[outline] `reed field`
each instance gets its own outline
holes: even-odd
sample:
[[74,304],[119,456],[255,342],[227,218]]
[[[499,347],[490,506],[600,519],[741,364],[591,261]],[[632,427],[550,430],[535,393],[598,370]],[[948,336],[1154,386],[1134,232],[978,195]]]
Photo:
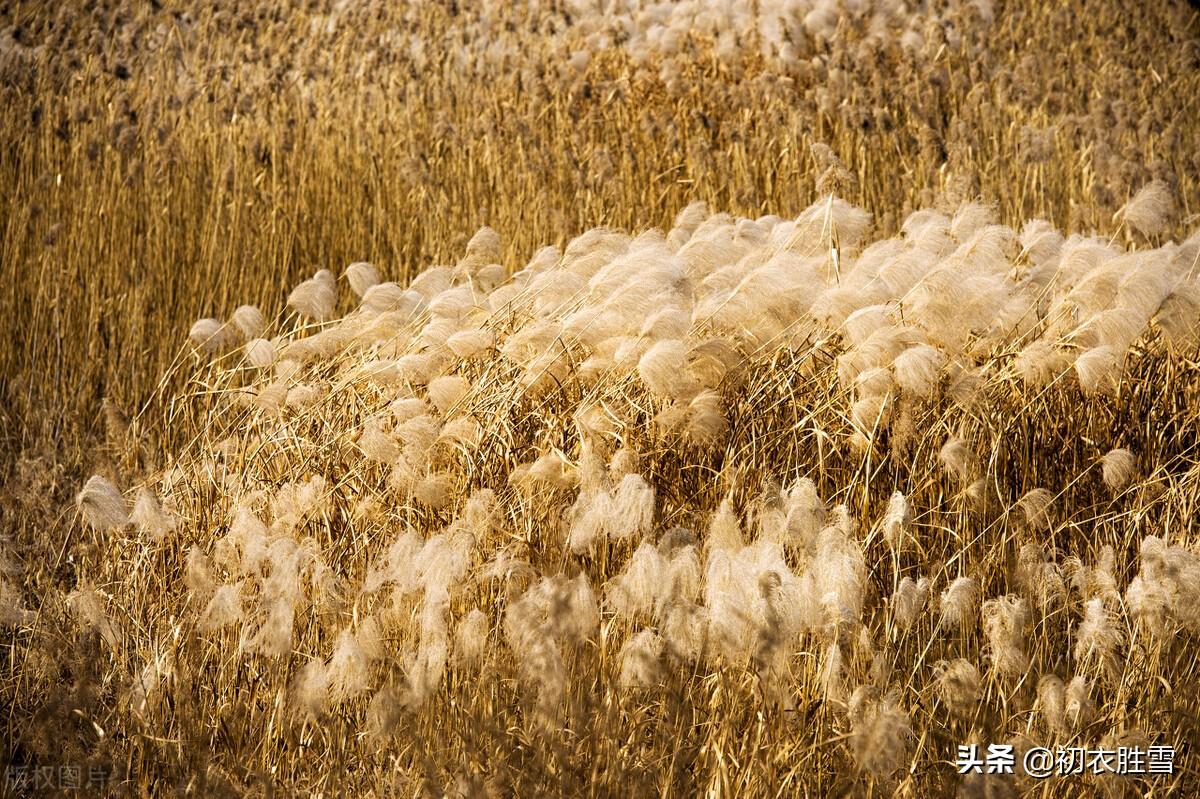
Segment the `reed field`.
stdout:
[[[0,796],[391,797],[1155,797],[1200,795],[1200,102],[1200,11],[1183,1],[599,0],[228,3],[0,2],[0,712]],[[1032,751],[1115,753],[1099,765],[1031,771]],[[960,747],[1008,747],[1012,769],[963,768]],[[1156,768],[1125,768],[1127,751],[1147,752]]]

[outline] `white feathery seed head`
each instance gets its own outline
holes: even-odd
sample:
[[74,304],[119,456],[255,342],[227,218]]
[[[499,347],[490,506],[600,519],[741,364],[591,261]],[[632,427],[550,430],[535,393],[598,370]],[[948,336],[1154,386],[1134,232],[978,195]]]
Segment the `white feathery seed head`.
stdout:
[[946,628],[953,629],[964,628],[974,619],[980,596],[980,589],[978,580],[964,575],[955,579],[940,595],[940,625]]
[[198,619],[200,630],[211,631],[223,628],[241,622],[244,616],[242,598],[242,582],[218,586]]
[[685,440],[698,447],[718,446],[724,439],[729,429],[724,400],[718,392],[707,388],[696,394],[688,404],[686,420],[682,429]]
[[1054,497],[1048,489],[1039,487],[1030,490],[1019,499],[1015,505],[1015,509],[1019,511],[1024,522],[1029,528],[1036,529],[1044,528],[1050,526],[1052,508]]
[[858,373],[854,380],[854,389],[858,397],[880,397],[891,391],[896,383],[890,370],[883,367],[872,367]]
[[744,541],[739,520],[733,508],[732,497],[726,496],[713,516],[709,524],[708,534],[705,540],[705,549],[730,552],[736,552],[744,546]]
[[836,705],[841,705],[845,703],[847,693],[845,659],[839,642],[835,639],[825,650],[822,659],[818,679],[826,702]]
[[293,409],[302,409],[313,405],[326,395],[329,386],[319,384],[301,384],[289,388],[284,401],[286,406]]
[[1019,238],[1019,242],[1023,252],[1033,264],[1043,263],[1057,256],[1063,243],[1063,237],[1050,222],[1042,219],[1034,219],[1026,222],[1022,228]]
[[579,477],[578,470],[564,456],[559,450],[551,448],[541,455],[531,464],[526,475],[528,479],[540,482],[555,488],[568,488],[576,484]]
[[854,714],[850,745],[851,751],[859,768],[880,780],[886,780],[903,768],[909,756],[912,734],[911,718],[898,706],[897,697],[893,695],[876,702],[869,700],[859,702],[859,712]]
[[378,421],[368,423],[358,438],[358,445],[366,457],[373,461],[385,464],[392,464],[401,456],[401,449],[395,438],[383,430]]
[[360,625],[357,631],[347,627],[339,634],[326,667],[330,700],[343,702],[364,692],[369,686],[369,669],[371,662],[382,655],[378,626],[373,620],[369,619]]
[[651,393],[660,398],[674,397],[688,356],[687,346],[681,341],[669,339],[656,342],[639,360],[637,366],[638,374]]
[[345,271],[345,276],[352,290],[357,297],[364,298],[369,290],[380,283],[380,277],[377,269],[372,264],[365,262],[357,262],[349,264]]
[[20,588],[14,585],[0,574],[0,627],[20,627],[32,623],[36,615],[33,611],[26,609],[23,605]]
[[873,305],[857,309],[848,315],[842,325],[846,338],[851,345],[861,345],[879,330],[891,327],[892,323],[888,315],[889,308],[884,305]]
[[285,406],[288,392],[288,386],[285,380],[276,380],[261,386],[255,393],[251,401],[253,407],[268,413],[275,413]]
[[399,313],[403,315],[413,314],[425,307],[425,300],[421,294],[410,289],[405,289],[395,283],[385,282],[373,286],[366,291],[362,298],[362,307],[377,314],[390,313]]
[[429,267],[421,271],[410,281],[409,289],[418,293],[428,302],[453,286],[454,271],[449,267],[442,265]]
[[1111,607],[1119,607],[1121,603],[1120,592],[1117,587],[1116,552],[1110,543],[1101,547],[1092,566],[1085,566],[1079,557],[1068,558],[1067,565],[1071,575],[1071,585],[1078,592],[1081,599],[1086,600],[1098,598]]
[[1101,345],[1083,352],[1074,360],[1074,368],[1081,388],[1086,396],[1103,395],[1111,395],[1116,393],[1124,366],[1125,348],[1115,345]]
[[982,696],[982,680],[978,669],[969,661],[961,657],[952,661],[940,661],[935,664],[934,675],[942,700],[954,714],[963,717],[968,716],[974,711]]
[[470,382],[460,375],[446,375],[429,381],[427,390],[429,399],[438,410],[444,414],[451,408],[461,401],[470,389]]
[[483,226],[475,233],[468,242],[466,248],[465,259],[474,265],[480,266],[500,262],[502,255],[502,242],[499,233],[491,227]]
[[1087,727],[1093,720],[1095,716],[1095,708],[1091,695],[1091,685],[1083,675],[1075,675],[1066,686],[1064,701],[1065,717],[1072,731],[1078,731]]
[[124,498],[112,483],[98,475],[93,475],[86,483],[75,499],[79,511],[91,527],[98,532],[102,532],[121,527],[129,523],[130,519],[128,506]]
[[219,320],[212,318],[205,318],[196,321],[190,328],[188,336],[192,343],[198,348],[206,353],[213,354],[225,349],[229,344],[231,338],[229,328]]
[[449,474],[442,472],[425,474],[417,480],[412,487],[411,496],[416,502],[434,510],[445,508],[451,502],[451,490],[453,483],[453,479]]
[[886,429],[891,413],[892,403],[890,395],[862,397],[854,402],[851,408],[851,420],[857,432],[863,436],[869,438],[877,431],[881,429]]
[[605,539],[612,515],[612,495],[602,488],[582,489],[568,515],[569,521],[568,544],[572,552],[579,554],[590,551],[599,543]]
[[1182,349],[1193,347],[1200,341],[1200,277],[1194,277],[1176,286],[1164,300],[1153,318],[1154,322],[1162,332],[1169,346]]
[[447,338],[445,343],[447,348],[457,357],[463,360],[470,359],[494,346],[495,342],[495,336],[491,331],[481,328],[469,328],[458,331]]
[[978,471],[978,460],[974,452],[963,438],[952,436],[946,440],[939,452],[939,460],[943,467],[959,481],[964,484],[969,483]]
[[913,516],[911,507],[902,492],[897,491],[892,494],[880,526],[885,539],[892,548],[896,550],[903,549],[909,541],[909,530]]
[[245,348],[247,360],[254,366],[261,369],[269,368],[276,362],[278,355],[275,347],[270,340],[259,338],[255,338],[246,343]]
[[1149,631],[1152,635],[1159,636],[1167,635],[1173,627],[1172,609],[1176,602],[1176,596],[1173,588],[1168,582],[1138,575],[1130,583],[1125,592],[1124,601],[1131,620]]
[[1112,677],[1119,673],[1121,659],[1116,649],[1123,642],[1123,636],[1109,611],[1105,608],[1103,599],[1097,597],[1086,602],[1084,610],[1084,617],[1075,630],[1074,656],[1081,669],[1095,665],[1101,674]]
[[315,276],[300,283],[288,296],[288,305],[301,316],[319,322],[329,320],[334,314],[337,300],[336,287],[332,274],[325,270],[320,270]]
[[315,657],[308,660],[297,674],[289,687],[291,711],[305,718],[317,718],[326,711],[329,700],[329,689],[330,679],[328,669],[321,658]]
[[868,576],[864,555],[861,546],[850,537],[849,525],[836,523],[821,531],[818,537],[816,555],[809,571],[813,577],[815,595],[830,602],[840,619],[851,622],[860,622],[862,613]]
[[818,543],[818,537],[827,521],[827,508],[820,496],[815,483],[808,476],[797,479],[782,495],[785,533],[785,542],[794,547],[801,548],[806,551],[813,551]]
[[446,421],[441,430],[438,437],[438,442],[448,442],[459,445],[469,450],[477,446],[482,432],[481,426],[471,417],[457,417]]
[[95,632],[107,646],[114,650],[118,649],[122,639],[121,631],[114,626],[105,609],[106,599],[91,586],[81,585],[67,596],[66,603],[77,625],[83,630]]
[[612,512],[609,529],[610,534],[614,539],[623,540],[637,537],[649,532],[653,523],[655,508],[655,491],[640,474],[625,474],[619,483],[613,495]]
[[1130,450],[1123,448],[1114,448],[1101,457],[1102,469],[1102,479],[1106,486],[1115,493],[1119,493],[1129,486],[1137,477],[1137,468],[1136,461]]
[[631,620],[640,615],[656,615],[661,611],[660,605],[661,588],[666,581],[667,564],[662,555],[651,542],[644,542],[638,546],[622,571],[613,582],[607,593],[608,601],[618,616]]
[[1066,703],[1066,686],[1060,678],[1053,674],[1045,674],[1039,680],[1037,686],[1037,697],[1035,705],[1044,728],[1052,735],[1065,735],[1068,731],[1068,726],[1065,709]]
[[161,541],[170,533],[176,529],[178,521],[173,515],[163,510],[152,492],[143,487],[138,489],[133,511],[130,518],[140,533],[153,541]]
[[508,269],[502,264],[494,263],[480,267],[474,274],[474,279],[475,285],[485,292],[492,291],[503,283],[508,276]]
[[1065,584],[1056,564],[1047,561],[1045,553],[1038,544],[1030,542],[1023,545],[1019,551],[1015,579],[1025,594],[1032,599],[1038,609],[1044,612],[1065,602],[1067,594]]
[[402,397],[393,401],[388,407],[397,424],[402,424],[416,418],[428,415],[430,409],[427,403],[422,398]]
[[473,608],[459,623],[455,631],[455,656],[458,663],[463,666],[472,666],[478,664],[484,657],[487,649],[489,626],[488,617],[478,608]]
[[637,633],[625,642],[618,655],[621,666],[619,678],[619,685],[626,690],[650,687],[658,683],[663,671],[662,659],[667,646],[664,640],[655,630],[646,629]]
[[212,564],[209,558],[200,547],[194,545],[188,549],[184,572],[184,583],[195,599],[202,600],[210,596],[216,585],[212,573]]
[[252,305],[242,305],[235,310],[231,317],[231,321],[245,340],[251,340],[261,336],[266,327],[266,322],[263,314],[260,309]]
[[896,625],[902,631],[908,630],[918,621],[928,602],[930,591],[930,582],[928,578],[920,577],[914,581],[909,575],[901,579],[892,597],[893,618]]
[[931,398],[937,385],[939,371],[946,361],[945,355],[939,350],[929,345],[921,344],[906,349],[896,357],[893,367],[896,382],[905,393],[915,398],[924,400]]
[[987,640],[994,671],[1004,678],[1014,678],[1023,675],[1029,667],[1029,660],[1026,651],[1026,629],[1030,621],[1029,605],[1024,598],[1009,595],[987,600],[982,607],[983,627]]
[[1143,186],[1118,213],[1132,227],[1147,236],[1155,236],[1165,231],[1172,223],[1176,206],[1174,193],[1164,181],[1156,179]]
[[708,647],[709,631],[709,614],[707,608],[691,602],[682,601],[672,603],[661,628],[668,650],[673,658],[687,662],[696,662],[704,656]]
[[1022,349],[1013,361],[1012,366],[1021,380],[1035,388],[1042,388],[1072,366],[1072,360],[1069,353],[1056,347],[1050,342],[1038,338]]

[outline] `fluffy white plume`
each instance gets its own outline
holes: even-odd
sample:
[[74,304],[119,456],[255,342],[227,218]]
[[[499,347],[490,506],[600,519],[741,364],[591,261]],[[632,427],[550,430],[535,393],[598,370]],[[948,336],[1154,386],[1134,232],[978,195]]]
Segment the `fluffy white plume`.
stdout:
[[918,399],[929,399],[937,384],[939,371],[945,360],[944,354],[932,346],[926,345],[918,345],[904,350],[894,361],[893,368],[896,383],[900,386],[902,391]]
[[621,666],[619,682],[623,688],[628,689],[648,687],[657,683],[661,678],[663,669],[662,661],[666,646],[664,639],[654,630],[642,630],[630,638],[622,647],[618,655]]
[[1030,618],[1028,604],[1024,598],[1013,596],[1003,596],[983,602],[983,627],[988,643],[993,668],[997,674],[1007,678],[1019,677],[1028,670],[1029,660],[1026,651],[1026,636]]
[[459,358],[465,360],[475,356],[494,346],[495,338],[493,332],[480,328],[472,328],[458,331],[446,339],[446,346]]
[[1098,597],[1087,601],[1084,610],[1084,617],[1075,630],[1074,656],[1080,668],[1097,667],[1103,675],[1114,676],[1119,672],[1121,658],[1116,649],[1124,639],[1111,614],[1104,606],[1103,600]]
[[470,389],[470,382],[465,378],[459,375],[447,375],[430,381],[428,385],[428,398],[440,412],[445,413],[462,399]]
[[235,310],[231,317],[232,323],[247,341],[261,336],[266,326],[266,321],[260,309],[251,305],[242,305]]
[[942,593],[940,599],[941,616],[940,623],[943,627],[955,629],[964,627],[974,619],[974,615],[979,602],[980,590],[978,581],[970,577],[963,576],[955,579]]
[[456,658],[459,663],[467,666],[476,664],[482,660],[486,652],[488,640],[489,623],[486,615],[480,609],[476,608],[470,611],[458,624],[455,634],[455,648]]
[[913,515],[912,510],[904,494],[896,490],[890,498],[885,514],[880,524],[885,539],[893,549],[902,549],[908,544],[909,530]]
[[656,343],[640,358],[637,368],[639,376],[651,392],[662,399],[675,396],[688,354],[687,346],[679,340],[664,340]]
[[101,532],[126,525],[129,521],[129,508],[124,498],[112,483],[98,475],[93,475],[86,483],[76,498],[76,505],[83,517],[93,529]]
[[930,583],[927,577],[919,577],[915,582],[909,575],[901,579],[892,597],[893,616],[895,623],[900,630],[907,630],[912,627],[920,617],[928,602],[930,591]]
[[960,658],[949,662],[941,661],[935,664],[934,674],[940,696],[950,710],[957,715],[965,717],[972,713],[982,697],[981,677],[977,668],[966,659]]
[[208,353],[216,353],[226,348],[230,343],[231,337],[229,328],[217,319],[211,318],[204,318],[196,321],[189,330],[189,338],[196,347]]
[[353,292],[360,298],[364,298],[368,291],[380,282],[380,277],[377,269],[369,263],[363,262],[357,262],[349,264],[345,271],[346,278]]
[[20,589],[6,580],[3,576],[0,576],[0,627],[17,627],[32,623],[35,616],[34,612],[26,609],[23,605]]
[[265,369],[271,366],[276,362],[278,355],[275,347],[270,341],[260,338],[249,340],[245,346],[245,350],[248,361],[257,368]]
[[1122,491],[1136,478],[1137,472],[1136,460],[1131,452],[1124,448],[1115,448],[1106,453],[1101,459],[1102,467],[1102,477],[1106,486],[1115,493]]
[[654,519],[655,503],[655,491],[639,474],[627,474],[622,479],[613,495],[611,507],[612,516],[607,526],[608,534],[619,540],[639,536],[649,531]]
[[1143,186],[1126,205],[1121,208],[1120,214],[1126,222],[1146,236],[1155,236],[1167,229],[1172,222],[1175,211],[1175,199],[1174,194],[1168,185],[1162,181],[1155,179]]
[[951,437],[944,443],[939,452],[939,460],[944,467],[962,483],[966,483],[972,480],[978,469],[977,458],[975,454],[964,440],[958,437]]
[[299,284],[288,296],[288,305],[300,315],[316,321],[326,321],[333,316],[337,300],[336,287],[332,274],[327,270],[320,270],[312,277]]
[[113,624],[105,608],[106,598],[90,586],[82,585],[66,597],[66,604],[76,623],[83,630],[95,632],[112,651],[118,649],[122,639],[121,631]]
[[138,489],[133,511],[130,518],[140,533],[154,541],[160,541],[176,529],[178,521],[173,515],[163,510],[152,492],[143,487]]

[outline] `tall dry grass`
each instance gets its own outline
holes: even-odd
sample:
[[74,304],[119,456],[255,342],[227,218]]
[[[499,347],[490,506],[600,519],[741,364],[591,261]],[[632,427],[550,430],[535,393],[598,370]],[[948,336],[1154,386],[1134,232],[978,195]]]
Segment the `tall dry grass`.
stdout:
[[[952,214],[978,198],[1017,233],[1031,219],[1113,240],[1113,252],[1081,250],[1076,270],[1126,249],[1154,264],[1183,262],[1195,216],[1196,19],[1184,5],[1038,4],[935,4],[876,26],[852,15],[799,25],[786,52],[751,35],[715,36],[696,24],[673,56],[565,4],[537,11],[445,5],[208,9],[10,3],[3,11],[3,308],[4,570],[9,761],[100,763],[125,775],[112,791],[344,793],[690,793],[1035,791],[1037,785],[959,786],[945,760],[965,740],[1097,741],[1123,735],[1179,744],[1195,740],[1194,631],[1175,594],[1191,590],[1194,443],[1192,305],[1153,309],[1135,330],[1116,314],[1074,334],[1031,305],[1047,345],[973,331],[977,352],[953,340],[957,315],[881,365],[855,363],[846,320],[810,314],[803,294],[761,292],[661,321],[630,350],[580,338],[547,385],[523,355],[554,353],[555,339],[512,340],[528,318],[480,305],[498,274],[593,227],[666,230],[692,200],[738,216],[795,218],[830,191],[872,214],[862,245],[892,236],[921,207]],[[185,341],[192,322],[252,303],[266,310],[270,338],[312,340],[282,308],[293,287],[323,267],[338,275],[339,315],[353,309],[342,268],[366,260],[403,286],[433,265],[458,263],[480,225],[499,230],[501,246],[453,277],[474,287],[468,306],[488,308],[453,345],[433,329],[434,374],[390,373],[387,387],[362,390],[362,341],[344,341],[268,390],[235,352],[212,364]],[[747,651],[685,658],[663,612],[672,598],[637,599],[636,562],[657,580],[692,545],[701,593],[724,551],[746,572],[727,589],[758,608]],[[445,596],[359,590],[406,526],[423,540],[447,535]],[[843,624],[775,619],[753,599],[843,566],[862,593]],[[827,507],[846,506],[827,547],[788,545],[768,567],[732,539],[771,540],[772,513],[792,506],[804,476]],[[282,562],[312,582],[296,597],[296,639],[253,638]],[[837,281],[858,252],[823,232],[803,239]],[[630,524],[562,530],[563,514],[610,516],[618,496],[634,502]],[[1046,249],[1009,241],[987,270],[1029,272]],[[239,610],[208,595],[242,580],[244,629],[204,629]],[[954,364],[983,370],[967,407],[948,396]],[[963,658],[980,672],[981,697],[943,692]],[[553,581],[526,595],[544,576],[586,577],[598,616]],[[693,396],[676,385],[680,349],[707,365]],[[414,429],[382,400],[429,398]],[[467,498],[486,488],[497,494],[491,515],[462,517]],[[707,323],[729,341],[702,358],[690,350]],[[600,470],[582,445],[591,435],[622,458]],[[1125,784],[1064,780],[1051,790],[1083,795]],[[303,484],[322,489],[308,513],[287,521]],[[531,681],[555,674],[558,650],[564,687],[542,699]],[[415,466],[402,450],[430,432],[440,438]],[[482,665],[454,661],[486,629]],[[428,315],[385,329],[406,345]],[[655,490],[647,515],[627,472]],[[238,502],[271,530],[235,523]],[[1074,325],[1102,305],[1068,305]],[[901,633],[898,607],[912,608],[914,629]],[[1173,786],[1195,785],[1187,759]],[[450,659],[435,681],[438,641]],[[577,297],[548,280],[544,296]],[[412,569],[400,541],[393,568]],[[270,557],[243,562],[255,541]],[[732,266],[733,248],[704,268]],[[230,403],[251,387],[257,406]],[[137,524],[118,525],[122,502]]]

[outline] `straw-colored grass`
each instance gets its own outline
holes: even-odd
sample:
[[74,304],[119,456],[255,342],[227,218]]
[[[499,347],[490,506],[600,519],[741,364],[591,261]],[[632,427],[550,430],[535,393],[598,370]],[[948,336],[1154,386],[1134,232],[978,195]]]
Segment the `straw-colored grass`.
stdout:
[[[98,768],[108,793],[214,795],[1186,795],[1200,784],[1187,744],[1199,740],[1197,668],[1196,445],[1198,21],[1185,5],[956,3],[872,17],[816,3],[774,25],[775,3],[747,4],[745,16],[598,16],[585,3],[514,9],[433,3],[358,6],[319,2],[300,8],[9,4],[0,10],[0,97],[3,101],[0,396],[0,627],[5,766]],[[959,777],[953,748],[967,742],[1052,746],[1176,745],[1172,777]]]

